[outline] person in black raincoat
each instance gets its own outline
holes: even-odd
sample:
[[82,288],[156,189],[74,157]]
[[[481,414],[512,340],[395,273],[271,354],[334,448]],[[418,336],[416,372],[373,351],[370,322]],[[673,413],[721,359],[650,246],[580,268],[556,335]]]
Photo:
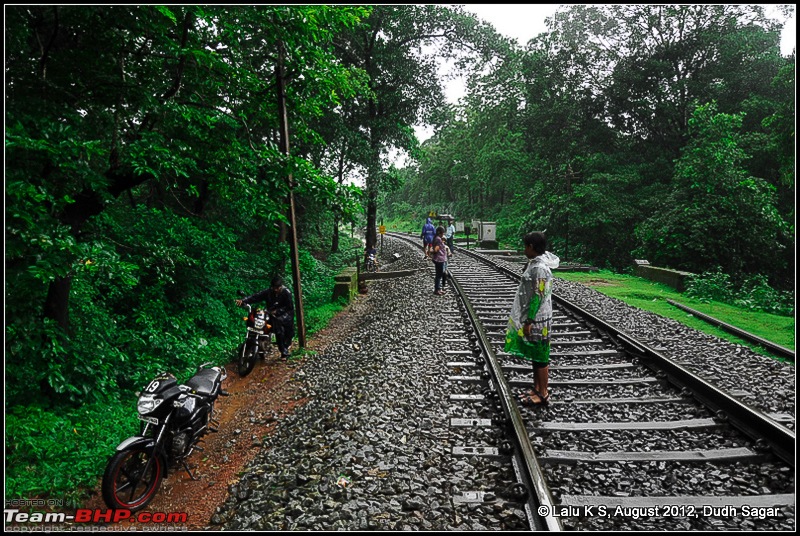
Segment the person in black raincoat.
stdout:
[[238,306],[262,301],[266,301],[266,309],[270,315],[270,320],[277,345],[283,358],[288,358],[290,354],[290,348],[294,334],[294,306],[291,291],[283,285],[282,277],[275,276],[271,283],[271,287],[245,298],[235,300]]

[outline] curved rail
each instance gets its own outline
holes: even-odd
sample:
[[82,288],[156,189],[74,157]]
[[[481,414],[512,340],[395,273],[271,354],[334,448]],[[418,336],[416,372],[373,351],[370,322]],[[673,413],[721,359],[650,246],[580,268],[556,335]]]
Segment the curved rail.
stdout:
[[761,346],[780,356],[795,362],[795,352],[789,349],[745,331],[732,325],[723,322],[715,318],[688,307],[672,300],[668,298],[667,302],[672,305],[689,313],[694,316],[699,318],[747,341]]

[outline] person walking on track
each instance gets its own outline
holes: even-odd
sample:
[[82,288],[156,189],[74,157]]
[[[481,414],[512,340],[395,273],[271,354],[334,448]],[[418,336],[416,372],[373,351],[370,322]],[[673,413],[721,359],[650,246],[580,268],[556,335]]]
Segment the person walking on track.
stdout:
[[443,239],[444,232],[444,228],[440,226],[436,229],[436,233],[431,248],[431,257],[435,266],[435,287],[434,294],[440,295],[444,295],[445,272],[444,272],[447,260],[446,246]]
[[430,256],[430,248],[436,234],[436,230],[433,225],[431,218],[429,217],[426,221],[422,228],[421,237],[423,241],[423,247],[426,258]]

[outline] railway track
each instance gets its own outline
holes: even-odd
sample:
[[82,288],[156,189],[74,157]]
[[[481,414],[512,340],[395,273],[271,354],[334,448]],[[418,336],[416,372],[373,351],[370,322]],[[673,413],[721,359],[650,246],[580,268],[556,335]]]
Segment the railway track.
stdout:
[[[526,362],[502,352],[507,316],[520,276],[484,258],[460,251],[449,266],[460,295],[465,324],[471,330],[469,351],[476,360],[454,361],[453,366],[492,388],[481,395],[460,395],[465,401],[476,396],[494,400],[497,410],[492,419],[467,413],[454,423],[501,427],[507,435],[515,474],[519,482],[516,494],[524,506],[530,527],[537,530],[584,529],[743,529],[794,526],[794,433],[771,418],[747,406],[661,354],[574,305],[555,297],[550,376],[551,405],[539,408],[517,407],[516,396],[531,385],[532,370]],[[500,444],[482,443],[454,448],[454,453],[500,455],[509,449]]]

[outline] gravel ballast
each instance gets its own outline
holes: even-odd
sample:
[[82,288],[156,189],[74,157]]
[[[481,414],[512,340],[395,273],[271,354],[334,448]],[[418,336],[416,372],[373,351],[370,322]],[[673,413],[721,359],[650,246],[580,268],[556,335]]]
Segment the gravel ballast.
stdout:
[[[274,433],[264,438],[262,450],[237,483],[231,486],[228,498],[212,517],[210,528],[224,530],[440,530],[525,529],[524,513],[503,503],[476,505],[454,504],[453,496],[474,489],[478,466],[487,465],[487,460],[455,458],[450,453],[454,441],[447,416],[453,412],[449,397],[453,390],[441,351],[448,315],[455,307],[452,294],[433,296],[433,265],[417,250],[396,240],[387,239],[381,252],[381,271],[420,269],[412,276],[369,281],[367,294],[359,296],[346,314],[358,316],[357,327],[343,340],[335,341],[321,353],[306,357],[296,370],[295,378],[305,385],[299,395],[310,400],[280,422]],[[723,389],[746,392],[742,399],[765,412],[794,415],[794,367],[759,355],[746,348],[697,332],[675,321],[633,308],[577,283],[556,280],[556,293],[604,318],[670,357],[689,363],[696,374],[713,377]],[[653,468],[636,469],[644,476]],[[574,471],[556,466],[551,471]],[[494,471],[506,472],[500,465]]]

